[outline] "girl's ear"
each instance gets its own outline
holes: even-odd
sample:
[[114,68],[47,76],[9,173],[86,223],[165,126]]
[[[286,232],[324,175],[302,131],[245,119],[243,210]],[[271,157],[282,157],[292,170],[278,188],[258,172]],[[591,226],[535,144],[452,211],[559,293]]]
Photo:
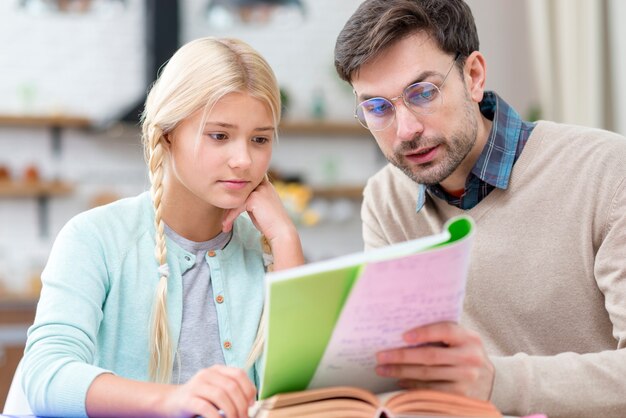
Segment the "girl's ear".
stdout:
[[169,132],[163,134],[163,145],[168,151],[171,145],[171,139],[170,141],[171,135],[170,137],[171,133]]

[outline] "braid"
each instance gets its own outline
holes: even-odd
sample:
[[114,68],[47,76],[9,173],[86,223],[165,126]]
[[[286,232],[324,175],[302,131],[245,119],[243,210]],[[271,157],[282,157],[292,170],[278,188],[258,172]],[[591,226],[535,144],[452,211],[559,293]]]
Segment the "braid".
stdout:
[[167,261],[167,252],[161,206],[163,191],[163,183],[164,171],[163,167],[164,151],[162,143],[163,132],[160,128],[155,126],[150,133],[148,138],[149,144],[149,155],[148,162],[151,185],[151,195],[155,211],[155,220],[156,238],[155,256],[159,266],[159,272],[160,278],[157,286],[152,319],[150,346],[150,358],[149,371],[151,380],[162,383],[168,383],[171,377],[172,357],[172,349],[168,324],[167,309],[167,295],[169,271]]

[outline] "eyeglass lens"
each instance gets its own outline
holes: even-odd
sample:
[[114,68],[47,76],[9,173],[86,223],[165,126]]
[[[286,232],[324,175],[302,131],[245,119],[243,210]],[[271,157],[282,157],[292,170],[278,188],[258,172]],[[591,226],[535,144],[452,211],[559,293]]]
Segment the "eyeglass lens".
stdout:
[[375,97],[367,100],[357,105],[355,111],[355,116],[365,128],[376,131],[384,129],[391,125],[395,117],[396,110],[393,103],[401,97],[407,108],[416,114],[430,114],[436,112],[438,108],[442,103],[443,99],[440,88],[443,87],[451,71],[461,54],[457,52],[451,65],[444,77],[440,87],[428,82],[419,82],[408,86],[403,90],[402,95],[390,100],[382,97]]
[[[377,97],[367,100],[359,104],[356,109],[356,115],[360,123],[365,127],[372,130],[381,130],[386,128],[392,123],[395,116],[395,106],[390,100],[380,97]],[[407,86],[403,92],[402,97],[405,104],[416,114],[429,114],[435,112],[442,101],[438,87],[429,82],[420,82]]]

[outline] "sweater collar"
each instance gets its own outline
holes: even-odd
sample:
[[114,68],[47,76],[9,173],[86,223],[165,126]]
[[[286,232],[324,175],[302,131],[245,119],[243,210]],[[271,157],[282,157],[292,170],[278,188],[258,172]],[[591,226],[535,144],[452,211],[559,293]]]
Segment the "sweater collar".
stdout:
[[[524,145],[535,124],[523,121],[518,113],[504,100],[494,92],[488,90],[479,104],[480,110],[483,116],[493,122],[487,141],[466,182],[465,193],[478,193],[481,189],[473,183],[485,183],[490,186],[504,190],[508,187],[514,163],[520,155]],[[449,196],[439,184],[432,186],[419,185],[417,204],[417,212],[421,209],[425,202],[425,194],[427,190],[438,197],[452,203],[458,202],[461,198]],[[490,189],[487,185],[482,195],[471,199],[477,203],[485,197]]]

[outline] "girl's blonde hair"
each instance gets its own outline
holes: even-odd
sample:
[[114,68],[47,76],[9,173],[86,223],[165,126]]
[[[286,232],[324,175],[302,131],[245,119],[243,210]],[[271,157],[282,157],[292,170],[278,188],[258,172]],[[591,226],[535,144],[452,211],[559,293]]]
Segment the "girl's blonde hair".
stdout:
[[[276,128],[280,118],[280,94],[275,76],[269,65],[258,52],[240,40],[206,37],[189,42],[178,50],[163,69],[148,95],[142,117],[142,137],[145,155],[148,164],[152,199],[155,211],[156,242],[155,255],[158,265],[159,279],[154,304],[150,344],[149,374],[152,381],[166,383],[170,382],[174,355],[168,324],[167,309],[167,292],[169,271],[161,205],[163,185],[165,148],[163,144],[166,135],[173,131],[183,120],[200,109],[204,109],[205,115],[221,97],[233,92],[247,93],[265,103],[270,110]],[[258,334],[255,347],[263,344]]]

